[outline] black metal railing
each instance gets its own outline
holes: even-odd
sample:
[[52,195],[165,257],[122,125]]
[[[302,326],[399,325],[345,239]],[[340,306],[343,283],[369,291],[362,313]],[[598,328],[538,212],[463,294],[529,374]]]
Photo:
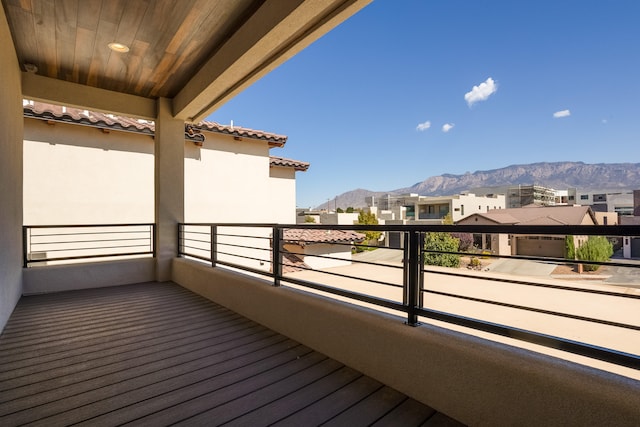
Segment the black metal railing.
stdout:
[[55,264],[66,262],[77,262],[108,258],[127,258],[147,256],[155,256],[156,252],[155,241],[155,223],[143,223],[141,224],[107,224],[85,225],[29,225],[23,226],[23,266],[26,268],[34,265]]
[[[581,261],[557,256],[549,257],[536,254],[531,256],[504,254],[504,249],[488,248],[469,251],[425,250],[426,233],[467,233],[478,235],[503,236],[510,250],[516,239],[528,236],[542,236],[542,241],[567,236],[604,236],[617,245],[626,240],[640,238],[640,226],[547,226],[343,225],[211,224],[179,224],[179,256],[200,260],[215,266],[222,265],[272,278],[274,285],[288,284],[363,303],[370,306],[405,313],[407,325],[418,326],[420,321],[430,319],[533,343],[633,368],[640,369],[640,352],[633,347],[611,345],[607,340],[581,338],[581,333],[572,333],[573,329],[588,331],[608,327],[598,334],[615,336],[624,333],[637,337],[640,327],[640,260],[630,260],[617,257],[604,261]],[[498,261],[512,263],[525,262],[545,269],[583,265],[603,266],[607,269],[626,272],[621,284],[611,285],[603,282],[605,276],[574,273],[561,278],[549,274],[540,278],[516,271],[517,275],[494,272],[490,267],[499,265]],[[330,235],[334,230],[361,233],[372,231],[384,233],[388,241],[392,233],[399,233],[395,248],[384,248],[391,253],[397,253],[397,262],[371,261],[359,256],[350,259],[351,252],[377,250],[378,243],[343,241]],[[467,260],[470,269],[425,265],[424,260],[430,254],[452,255]],[[491,265],[484,269],[472,269],[472,257]],[[362,267],[355,275],[344,265],[358,265]],[[560,331],[562,322],[572,322],[567,333]],[[300,230],[316,232],[300,240]],[[613,313],[600,312],[592,307],[612,308]],[[330,245],[331,250],[310,250],[320,245]],[[339,265],[334,268],[324,268],[332,264]],[[328,233],[324,242],[322,233]]]

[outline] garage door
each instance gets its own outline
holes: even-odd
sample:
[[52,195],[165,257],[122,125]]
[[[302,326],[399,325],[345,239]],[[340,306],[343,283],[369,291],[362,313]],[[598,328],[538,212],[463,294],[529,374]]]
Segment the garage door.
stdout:
[[517,238],[517,255],[552,257],[564,258],[565,254],[565,242],[564,238],[560,238],[540,236],[527,236]]
[[634,258],[640,258],[640,238],[631,238],[631,257]]

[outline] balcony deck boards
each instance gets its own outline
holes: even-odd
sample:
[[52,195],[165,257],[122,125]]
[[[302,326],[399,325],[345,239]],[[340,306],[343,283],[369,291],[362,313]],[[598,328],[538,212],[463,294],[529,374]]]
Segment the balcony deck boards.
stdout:
[[94,426],[127,424],[152,425],[321,425],[460,425],[436,411],[336,361],[171,283],[144,284],[22,297],[0,338],[0,425],[67,425],[76,423]]

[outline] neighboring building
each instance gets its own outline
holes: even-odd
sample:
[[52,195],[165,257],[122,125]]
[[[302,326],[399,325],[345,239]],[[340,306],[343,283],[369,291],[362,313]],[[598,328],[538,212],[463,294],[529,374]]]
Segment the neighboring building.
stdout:
[[[497,195],[479,196],[469,193],[451,196],[419,196],[415,194],[410,194],[398,196],[392,196],[388,195],[377,199],[370,197],[366,200],[371,211],[375,213],[382,223],[389,225],[419,224],[428,224],[435,225],[442,224],[444,219],[450,214],[453,223],[475,213],[486,212],[493,210],[500,210],[505,208],[505,195]],[[386,247],[399,248],[403,246],[402,232],[387,232],[384,238]]]
[[[24,222],[29,225],[46,224],[119,223],[154,222],[154,122],[146,121],[39,103],[24,102]],[[285,146],[286,136],[205,122],[185,127],[185,222],[244,222],[295,223],[295,172],[308,170],[308,163],[270,155],[270,148]]]
[[443,219],[449,214],[454,222],[474,213],[485,212],[494,209],[505,209],[505,199],[504,195],[479,196],[469,193],[451,196],[420,196],[413,194],[398,196],[387,196],[377,199],[367,197],[367,203],[374,203],[368,207],[374,207],[381,211],[391,211],[394,220],[405,220],[412,224],[441,224]]
[[[620,225],[633,225],[640,226],[640,190],[633,190],[633,215],[628,215],[620,216]],[[623,236],[623,258],[640,258],[640,237],[635,237]]]
[[620,215],[633,215],[634,207],[634,198],[633,191],[629,190],[608,190],[580,191],[576,190],[575,200],[575,204],[586,205],[591,206],[592,210],[596,212],[614,212]]
[[[462,225],[565,225],[598,225],[597,219],[590,207],[586,206],[530,206],[530,207],[495,210],[485,213],[474,214],[456,223]],[[482,234],[474,236],[474,240],[480,249],[488,250],[497,255],[521,255],[555,257],[561,258],[565,257],[565,235],[554,236],[550,235],[543,235],[539,236],[531,235]],[[574,236],[574,243],[577,248],[587,240],[587,236]]]
[[354,232],[338,230],[300,229],[286,229],[283,234],[283,247],[287,253],[285,265],[290,268],[299,266],[303,263],[306,268],[317,269],[336,267],[350,264],[352,257],[352,244],[363,242],[365,238],[364,234]]
[[528,185],[499,186],[475,188],[470,190],[473,194],[488,196],[498,194],[506,195],[506,208],[518,208],[531,205],[544,206],[552,206],[558,203],[562,203],[562,194],[551,188],[539,185],[532,184]]

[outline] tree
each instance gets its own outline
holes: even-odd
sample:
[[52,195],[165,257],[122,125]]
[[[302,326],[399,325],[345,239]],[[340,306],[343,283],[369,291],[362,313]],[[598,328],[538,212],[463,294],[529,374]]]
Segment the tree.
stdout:
[[[378,221],[375,215],[370,212],[360,211],[358,218],[358,224],[369,225],[377,225]],[[381,235],[381,232],[377,231],[366,231],[364,232],[367,241],[375,241],[377,242]]]
[[353,207],[347,207],[346,212],[347,213],[354,213],[354,211],[355,211]]
[[460,252],[467,252],[472,249],[474,245],[474,241],[472,233],[450,233],[452,237],[459,239],[459,248],[458,248]]
[[[425,242],[424,247],[425,251],[433,251],[458,252],[460,240],[454,237],[449,233],[439,232],[430,232],[425,235]],[[425,252],[424,257],[424,263],[427,265],[433,265],[447,267],[459,267],[460,263],[460,257],[456,254],[452,254]]]
[[[603,262],[608,261],[613,254],[613,246],[605,236],[590,236],[587,241],[575,250],[577,260],[585,260]],[[594,271],[596,270],[601,266],[593,264],[584,264],[584,271]]]
[[[425,235],[425,242],[424,247],[425,251],[432,251],[455,252],[459,251],[460,243],[460,239],[453,236],[452,233],[438,232],[430,232]],[[460,257],[456,254],[449,254],[425,252],[424,257],[424,263],[428,265],[432,265],[457,268],[460,264]],[[452,225],[453,221],[450,212],[442,220],[443,225]]]
[[314,223],[316,222],[314,217],[309,215],[306,215],[304,219],[304,222],[307,223]]
[[338,213],[344,213],[344,210],[341,208],[337,208],[336,211]]

